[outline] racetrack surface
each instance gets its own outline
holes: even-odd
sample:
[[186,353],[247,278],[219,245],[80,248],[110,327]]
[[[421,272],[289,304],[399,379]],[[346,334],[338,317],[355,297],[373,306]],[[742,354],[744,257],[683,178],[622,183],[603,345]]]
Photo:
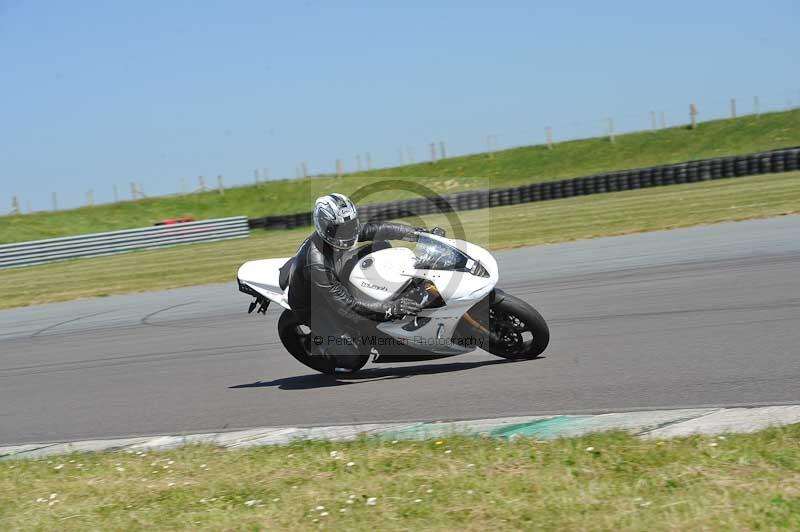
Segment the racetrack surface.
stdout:
[[341,380],[317,374],[296,362],[282,349],[275,330],[279,311],[273,308],[264,316],[245,313],[250,299],[237,291],[234,283],[0,311],[0,444],[55,441],[165,433],[213,431],[254,426],[315,425],[378,421],[443,420],[552,413],[575,413],[706,406],[800,403],[800,217],[785,217],[534,247],[498,253],[502,288],[532,303],[549,321],[552,339],[543,359],[512,364],[482,352],[432,362],[368,366],[358,374]]

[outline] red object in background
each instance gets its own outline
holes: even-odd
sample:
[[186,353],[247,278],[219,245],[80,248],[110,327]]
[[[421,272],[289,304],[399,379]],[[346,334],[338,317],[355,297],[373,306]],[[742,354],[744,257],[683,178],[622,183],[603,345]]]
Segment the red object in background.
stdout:
[[182,218],[176,218],[163,220],[155,223],[154,226],[169,225],[173,225],[183,223],[196,221],[192,218],[184,217]]

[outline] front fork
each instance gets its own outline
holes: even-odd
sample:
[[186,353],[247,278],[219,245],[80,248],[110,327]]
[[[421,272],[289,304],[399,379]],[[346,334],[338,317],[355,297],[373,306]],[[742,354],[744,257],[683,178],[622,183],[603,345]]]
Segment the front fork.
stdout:
[[505,293],[501,289],[495,288],[488,294],[474,305],[463,315],[454,332],[454,339],[475,338],[479,341],[478,345],[493,340],[493,335],[489,318],[489,311],[492,306],[504,299]]

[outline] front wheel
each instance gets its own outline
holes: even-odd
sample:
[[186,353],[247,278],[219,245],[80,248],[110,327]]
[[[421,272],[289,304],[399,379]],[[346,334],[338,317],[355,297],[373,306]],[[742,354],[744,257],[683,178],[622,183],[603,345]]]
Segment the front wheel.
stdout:
[[489,317],[491,332],[488,348],[489,352],[497,356],[513,360],[529,360],[537,357],[548,347],[550,336],[548,326],[541,314],[524,301],[511,295],[505,294],[502,300],[491,306],[489,310]]

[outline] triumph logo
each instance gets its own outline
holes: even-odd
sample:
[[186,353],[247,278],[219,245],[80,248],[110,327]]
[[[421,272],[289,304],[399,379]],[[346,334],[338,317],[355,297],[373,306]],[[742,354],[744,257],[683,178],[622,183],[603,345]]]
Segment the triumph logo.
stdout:
[[379,286],[368,282],[366,281],[362,281],[361,283],[361,287],[367,288],[375,290],[384,291],[388,292],[388,291],[387,287],[383,286]]

